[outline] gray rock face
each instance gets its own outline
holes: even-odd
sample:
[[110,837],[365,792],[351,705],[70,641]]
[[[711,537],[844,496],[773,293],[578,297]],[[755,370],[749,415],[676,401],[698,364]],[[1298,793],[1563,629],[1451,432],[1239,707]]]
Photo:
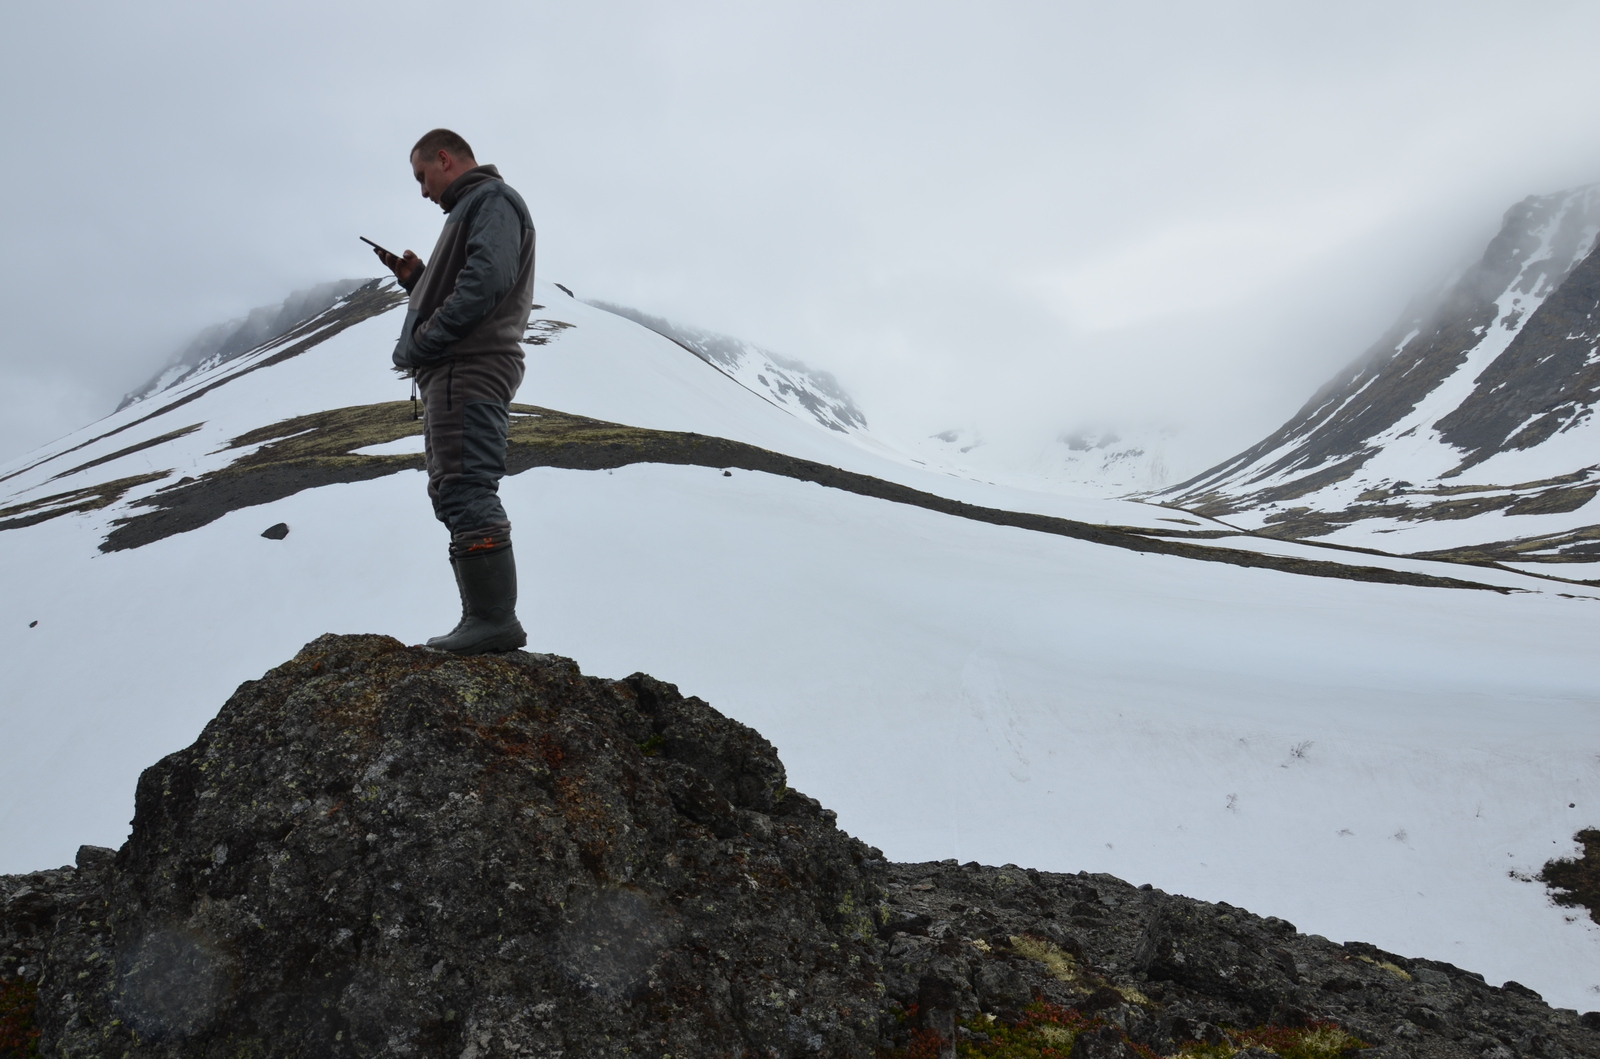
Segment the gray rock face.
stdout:
[[93,898],[60,922],[39,986],[44,1043],[68,1055],[203,1056],[869,1054],[877,1038],[876,972],[869,914],[877,894],[858,866],[874,854],[838,830],[815,802],[788,790],[774,749],[757,734],[646,676],[615,683],[583,677],[569,661],[522,654],[469,660],[404,646],[383,637],[325,637],[289,663],[241,687],[193,746],[163,760],[140,778],[133,835]]
[[[84,846],[76,866],[0,878],[0,984],[9,998],[36,990],[41,1055],[150,1057],[833,1056],[1051,1055],[1089,1059],[1194,1053],[1333,1057],[1367,1047],[1394,1056],[1600,1056],[1600,1014],[1553,1010],[1516,982],[1497,988],[1456,967],[1300,934],[1290,923],[1092,875],[939,863],[893,864],[835,827],[833,815],[790,787],[774,750],[760,735],[648,676],[602,681],[551,655],[458,658],[374,636],[323,637],[260,680],[244,683],[194,745],[151,767],[140,780],[132,838],[117,852]],[[26,1036],[25,1012],[0,1009],[0,1041]]]
[[[951,862],[885,865],[888,900],[880,933],[890,940],[883,963],[887,1001],[886,1036],[907,1042],[918,1026],[938,1028],[940,1002],[954,1008],[956,1037],[993,1015],[994,1025],[1034,1026],[1033,1045],[1050,1044],[1068,1056],[1059,1027],[1077,1027],[1070,1056],[1174,1055],[1206,1046],[1208,1055],[1255,1055],[1477,1057],[1503,1050],[1520,1057],[1600,1056],[1600,1014],[1551,1009],[1531,990],[1512,982],[1497,989],[1479,976],[1443,962],[1405,958],[1360,942],[1337,943],[1298,931],[1287,921],[1139,887],[1101,873],[1069,875]],[[998,1050],[966,1054],[1006,1056],[1038,1053]]]
[[1593,404],[1600,392],[1600,366],[1592,356],[1600,343],[1600,325],[1595,324],[1595,311],[1600,308],[1600,255],[1591,254],[1579,263],[1518,333],[1507,348],[1475,381],[1474,389],[1460,405],[1437,422],[1443,438],[1464,451],[1463,468],[1477,464],[1497,452],[1536,446],[1579,420],[1593,415]]

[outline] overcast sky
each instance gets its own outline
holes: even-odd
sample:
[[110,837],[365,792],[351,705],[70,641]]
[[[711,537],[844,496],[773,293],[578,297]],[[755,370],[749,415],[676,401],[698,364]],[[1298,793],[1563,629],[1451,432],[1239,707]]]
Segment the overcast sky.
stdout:
[[[1076,426],[1169,424],[1187,430],[1197,460],[1218,460],[1274,428],[1386,327],[1410,297],[1478,253],[1514,200],[1600,179],[1600,4],[1553,2],[938,3],[803,2],[513,3],[74,3],[9,5],[0,46],[0,101],[10,160],[0,170],[9,216],[0,230],[1,461],[101,416],[198,330],[320,280],[376,274],[358,235],[427,254],[442,215],[417,195],[405,161],[410,143],[435,124],[456,128],[526,196],[539,227],[539,272],[578,291],[749,339],[833,372],[878,425],[920,434],[955,426],[1044,439]],[[538,402],[536,376],[520,397]]]

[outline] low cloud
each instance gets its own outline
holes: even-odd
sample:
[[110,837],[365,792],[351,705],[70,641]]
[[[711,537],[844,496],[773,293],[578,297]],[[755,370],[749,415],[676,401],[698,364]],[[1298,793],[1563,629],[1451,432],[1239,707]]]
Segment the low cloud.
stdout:
[[42,4],[14,14],[0,75],[8,126],[37,162],[0,175],[15,213],[0,237],[0,378],[23,411],[0,422],[0,460],[13,457],[110,409],[200,330],[319,282],[378,270],[357,234],[427,254],[441,217],[416,195],[403,156],[422,129],[455,126],[526,195],[540,229],[540,273],[581,293],[739,337],[833,373],[879,428],[920,436],[957,426],[1043,443],[1082,424],[1177,426],[1198,458],[1220,458],[1285,420],[1321,381],[1377,337],[1408,299],[1481,250],[1505,208],[1521,197],[1600,178],[1600,97],[1589,74],[1600,9],[1571,2],[1515,8],[1479,3],[1016,5],[980,9],[953,3],[470,5],[451,17],[487,27],[461,66],[439,56],[437,8],[398,0],[384,17],[296,1],[266,7],[177,3],[83,13]]

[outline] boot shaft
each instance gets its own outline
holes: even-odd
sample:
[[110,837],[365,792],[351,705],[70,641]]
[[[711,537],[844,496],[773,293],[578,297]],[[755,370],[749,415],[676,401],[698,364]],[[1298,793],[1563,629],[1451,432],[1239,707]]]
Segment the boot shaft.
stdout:
[[453,560],[464,609],[467,613],[485,620],[496,621],[505,618],[514,619],[517,596],[517,578],[513,550],[508,546],[483,555],[458,558]]

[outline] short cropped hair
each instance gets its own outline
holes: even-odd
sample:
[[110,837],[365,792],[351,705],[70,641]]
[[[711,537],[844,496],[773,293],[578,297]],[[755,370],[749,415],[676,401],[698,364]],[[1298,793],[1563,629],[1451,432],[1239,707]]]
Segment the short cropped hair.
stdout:
[[475,156],[467,141],[454,131],[443,128],[436,128],[426,133],[420,138],[412,149],[411,154],[421,153],[427,159],[442,149],[459,159],[475,160]]

